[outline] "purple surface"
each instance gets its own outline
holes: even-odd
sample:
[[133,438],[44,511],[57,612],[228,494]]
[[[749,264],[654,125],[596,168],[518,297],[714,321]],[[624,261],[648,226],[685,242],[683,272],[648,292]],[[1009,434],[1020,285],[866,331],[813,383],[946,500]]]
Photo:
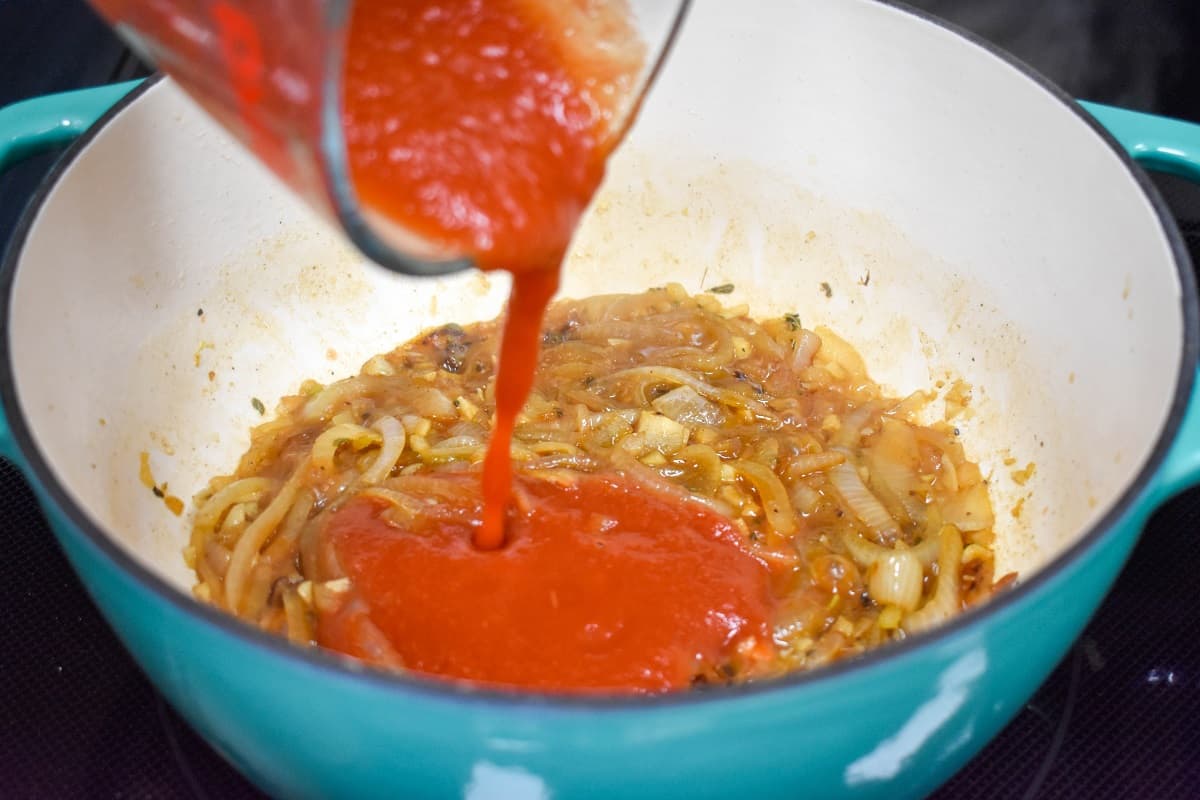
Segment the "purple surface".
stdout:
[[[1200,546],[1200,493],[1193,490],[1157,514],[1106,604],[1059,668],[998,739],[937,794],[937,798],[1103,797],[1200,798]],[[59,552],[21,476],[0,461],[0,538],[7,546],[0,573],[0,797],[250,798],[259,796],[166,706],[108,630]],[[1185,46],[1200,34],[1200,4],[1103,0],[1064,2],[927,0],[916,2],[997,40],[1081,96],[1200,120],[1200,65]],[[0,101],[128,77],[135,68],[78,0],[0,0]],[[43,160],[0,179],[0,243],[48,161]],[[1200,253],[1200,191],[1163,179],[1174,209],[1184,222],[1195,260]]]

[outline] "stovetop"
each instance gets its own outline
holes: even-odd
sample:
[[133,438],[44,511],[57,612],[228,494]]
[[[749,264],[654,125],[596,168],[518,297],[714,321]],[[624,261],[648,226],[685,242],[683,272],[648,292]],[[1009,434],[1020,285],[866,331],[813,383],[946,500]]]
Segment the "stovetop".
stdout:
[[[1200,490],[1185,493],[1157,513],[1106,603],[1056,671],[1008,727],[935,798],[1200,798],[1200,587],[1196,535],[1200,528]],[[261,796],[197,736],[156,693],[108,629],[60,553],[21,475],[0,461],[0,540],[7,544],[0,575],[0,797],[252,798]],[[1186,49],[1200,35],[1200,4],[1111,0],[1059,0],[1053,3],[983,0],[924,0],[913,4],[952,19],[1015,52],[1077,96],[1200,121],[1200,60]],[[78,0],[41,0],[38,4],[0,0],[0,106],[25,96],[113,81],[145,72]],[[0,243],[5,242],[22,205],[53,159],[31,160],[0,179]],[[1200,262],[1200,191],[1170,177],[1158,180],[1179,220],[1195,261]]]

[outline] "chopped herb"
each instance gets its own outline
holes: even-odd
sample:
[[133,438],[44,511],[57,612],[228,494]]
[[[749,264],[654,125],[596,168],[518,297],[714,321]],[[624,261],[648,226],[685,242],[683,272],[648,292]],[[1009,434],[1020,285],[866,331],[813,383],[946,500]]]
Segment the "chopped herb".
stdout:
[[155,496],[159,498],[164,498],[164,493],[158,486],[152,487],[152,491]]
[[265,415],[265,407],[262,401],[256,397],[251,398],[251,404],[254,409],[261,415]]
[[784,319],[790,330],[794,331],[799,330],[802,328],[801,320],[798,314],[793,312],[794,313],[788,313],[784,315]]
[[820,289],[827,298],[831,298],[833,293],[830,284],[827,282],[821,282]]
[[735,288],[734,284],[730,283],[726,283],[718,286],[710,287],[707,291],[714,294],[731,294]]

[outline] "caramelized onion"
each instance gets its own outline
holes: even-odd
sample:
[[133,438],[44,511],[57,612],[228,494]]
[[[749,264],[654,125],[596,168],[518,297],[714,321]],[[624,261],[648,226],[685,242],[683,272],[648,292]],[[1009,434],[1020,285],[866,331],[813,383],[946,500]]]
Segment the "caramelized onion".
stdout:
[[879,541],[892,542],[899,536],[899,526],[883,505],[870,491],[863,482],[855,466],[848,460],[828,471],[830,482],[845,504]]
[[960,580],[963,545],[959,530],[950,524],[942,528],[939,538],[938,573],[933,594],[921,608],[907,616],[901,624],[905,631],[912,633],[927,629],[944,621],[961,609]]
[[733,463],[733,468],[749,481],[757,493],[768,521],[773,530],[780,535],[787,536],[797,531],[797,523],[788,494],[782,483],[772,470],[765,466],[754,461],[740,460]]

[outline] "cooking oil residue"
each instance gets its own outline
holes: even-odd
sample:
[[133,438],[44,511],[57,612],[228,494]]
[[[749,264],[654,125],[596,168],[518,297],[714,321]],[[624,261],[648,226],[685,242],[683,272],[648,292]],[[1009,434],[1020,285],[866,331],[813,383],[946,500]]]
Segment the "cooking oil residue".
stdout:
[[154,480],[149,461],[149,452],[141,451],[139,455],[140,462],[139,473],[139,478],[142,484],[152,491],[155,496],[162,499],[167,509],[176,516],[181,516],[184,506],[181,499],[168,493],[168,485],[164,482],[161,486]]

